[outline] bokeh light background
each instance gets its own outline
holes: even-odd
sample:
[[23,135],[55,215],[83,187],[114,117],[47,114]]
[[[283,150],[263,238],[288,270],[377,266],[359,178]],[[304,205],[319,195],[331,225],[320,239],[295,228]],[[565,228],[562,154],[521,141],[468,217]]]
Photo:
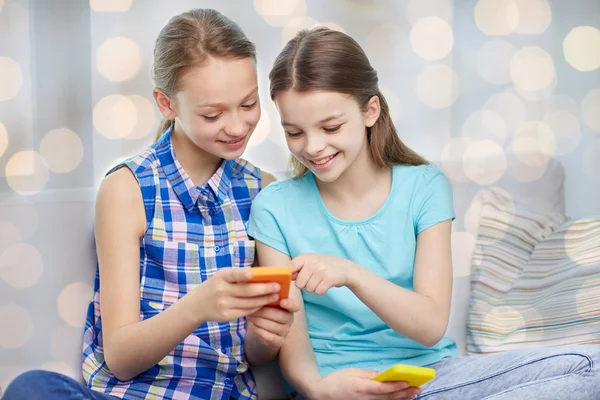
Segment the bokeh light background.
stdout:
[[[106,171],[117,162],[150,144],[160,116],[152,98],[151,59],[155,37],[171,16],[193,7],[214,7],[239,23],[257,47],[263,115],[245,156],[265,170],[283,175],[289,158],[276,110],[269,100],[267,74],[281,46],[300,29],[323,25],[349,33],[363,46],[376,69],[403,141],[430,160],[441,165],[453,182],[467,182],[487,188],[507,176],[518,181],[533,182],[543,174],[552,158],[564,166],[567,215],[577,218],[600,214],[600,0],[591,0],[277,0],[199,1],[123,0],[0,0],[0,386],[23,370],[41,367],[78,376],[79,343],[95,265],[92,232],[94,192]],[[455,248],[472,247],[475,239],[467,214],[458,216],[453,238]],[[482,168],[482,160],[494,160],[495,168]],[[471,213],[476,197],[461,206]],[[509,167],[509,154],[517,158],[517,167]]]

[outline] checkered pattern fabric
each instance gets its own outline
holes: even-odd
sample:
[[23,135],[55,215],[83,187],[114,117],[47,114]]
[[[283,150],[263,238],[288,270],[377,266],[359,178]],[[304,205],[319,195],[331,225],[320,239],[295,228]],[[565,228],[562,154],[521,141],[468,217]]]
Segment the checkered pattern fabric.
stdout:
[[[261,171],[244,160],[226,160],[204,186],[196,187],[175,157],[169,130],[158,142],[140,154],[115,167],[111,172],[121,167],[128,167],[139,181],[147,216],[147,230],[140,243],[140,319],[144,320],[155,316],[224,267],[246,267],[252,265],[254,258],[254,242],[248,237],[245,226],[249,216],[251,203],[261,189]],[[244,355],[245,318],[226,323],[208,322],[200,326],[159,363],[130,381],[120,382],[110,371],[104,361],[99,298],[99,277],[97,272],[93,299],[89,306],[84,335],[83,358],[83,376],[91,388],[120,398],[133,399],[256,399],[256,385]]]

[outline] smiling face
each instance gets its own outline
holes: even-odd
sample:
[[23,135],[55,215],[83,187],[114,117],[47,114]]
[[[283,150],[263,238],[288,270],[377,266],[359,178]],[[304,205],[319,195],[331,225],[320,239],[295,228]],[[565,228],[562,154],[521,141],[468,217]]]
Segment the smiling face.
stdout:
[[209,57],[201,66],[190,68],[182,77],[179,90],[172,100],[158,94],[157,101],[165,118],[176,120],[176,126],[193,144],[206,153],[225,159],[233,159],[241,156],[260,118],[261,112],[258,94],[256,66],[251,58],[234,59]]
[[335,92],[319,91],[298,92],[293,90],[287,90],[275,96],[275,102],[281,116],[281,122],[284,129],[289,150],[297,160],[309,169],[319,181],[330,183],[334,182],[352,166],[369,160],[369,151],[366,132],[367,127],[373,126],[378,116],[378,100],[375,96],[369,103],[363,112],[355,99],[348,95]]

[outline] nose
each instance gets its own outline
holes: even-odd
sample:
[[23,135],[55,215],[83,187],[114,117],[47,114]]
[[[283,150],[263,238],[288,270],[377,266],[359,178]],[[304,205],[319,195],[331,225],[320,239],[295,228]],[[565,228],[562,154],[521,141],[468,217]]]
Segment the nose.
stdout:
[[307,134],[306,139],[305,151],[310,157],[314,157],[318,155],[325,149],[327,145],[324,136],[317,133]]
[[229,136],[236,137],[241,137],[245,135],[247,131],[247,124],[239,113],[232,113],[226,126],[224,130]]

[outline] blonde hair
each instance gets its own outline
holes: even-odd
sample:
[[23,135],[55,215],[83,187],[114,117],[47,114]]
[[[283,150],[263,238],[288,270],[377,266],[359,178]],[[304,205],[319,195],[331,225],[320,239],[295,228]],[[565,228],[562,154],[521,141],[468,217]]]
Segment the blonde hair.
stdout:
[[[336,92],[351,95],[364,110],[372,96],[378,96],[380,103],[380,116],[373,126],[367,129],[368,140],[371,156],[377,166],[388,167],[399,164],[410,165],[428,164],[426,160],[408,147],[400,139],[389,112],[388,104],[378,87],[378,76],[361,47],[356,41],[346,34],[323,27],[319,27],[311,30],[302,30],[291,40],[286,45],[276,59],[269,75],[270,81],[270,95],[273,101],[278,93],[292,89],[300,92],[320,90]],[[307,172],[307,168],[292,156],[290,162],[297,178]]]
[[[236,59],[249,57],[256,61],[256,53],[255,46],[246,36],[240,27],[231,20],[219,12],[211,9],[193,9],[172,18],[161,31],[156,41],[154,51],[153,76],[155,86],[171,98],[181,89],[181,79],[184,73],[191,67],[202,64],[209,56]],[[156,135],[156,141],[174,121],[163,119],[159,125]]]

